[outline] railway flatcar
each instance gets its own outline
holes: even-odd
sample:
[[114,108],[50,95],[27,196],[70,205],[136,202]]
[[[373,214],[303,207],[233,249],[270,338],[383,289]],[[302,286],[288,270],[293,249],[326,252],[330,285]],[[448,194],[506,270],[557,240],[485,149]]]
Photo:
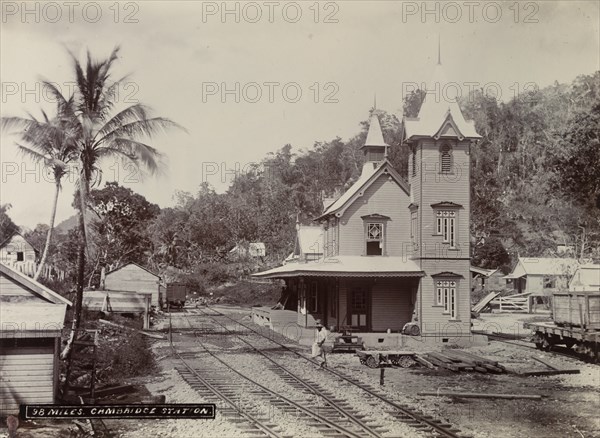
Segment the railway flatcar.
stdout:
[[535,347],[544,350],[550,350],[555,345],[563,345],[569,348],[574,348],[580,357],[587,361],[597,363],[600,359],[599,355],[600,329],[600,291],[565,291],[553,293],[552,308],[552,321],[544,322],[524,322],[524,328],[533,330]]

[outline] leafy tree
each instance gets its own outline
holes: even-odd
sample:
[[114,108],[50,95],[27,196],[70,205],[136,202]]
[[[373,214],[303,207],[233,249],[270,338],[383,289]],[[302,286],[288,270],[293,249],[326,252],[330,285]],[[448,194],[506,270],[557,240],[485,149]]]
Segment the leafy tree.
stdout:
[[[70,133],[76,137],[77,163],[79,170],[78,187],[80,204],[79,212],[80,244],[78,250],[77,287],[71,334],[69,341],[62,354],[63,358],[69,356],[75,331],[80,326],[85,273],[86,247],[87,238],[85,218],[90,188],[99,182],[101,160],[107,158],[121,158],[152,173],[156,173],[159,169],[162,155],[154,148],[142,142],[141,139],[151,137],[177,125],[169,119],[150,116],[149,108],[140,103],[129,106],[114,114],[113,110],[117,99],[117,90],[125,78],[110,83],[112,68],[118,57],[119,48],[117,46],[108,58],[99,61],[93,60],[89,52],[85,64],[81,64],[76,57],[72,54],[76,83],[73,109],[67,113]],[[51,88],[56,100],[64,104],[65,100],[58,90]]]
[[127,188],[121,186],[116,182],[108,182],[103,189],[95,189],[91,190],[88,201],[89,209],[93,211],[97,217],[91,224],[91,239],[96,249],[96,266],[108,265],[113,269],[129,262],[134,262],[144,265],[152,249],[152,243],[148,231],[148,226],[161,210],[158,206],[149,202],[142,196]]
[[7,239],[13,235],[14,233],[19,231],[19,227],[14,223],[8,214],[8,210],[12,207],[11,204],[0,204],[0,243],[4,242]]
[[[59,195],[61,188],[61,181],[68,171],[68,164],[76,158],[76,147],[74,133],[70,128],[69,114],[73,111],[73,99],[66,100],[62,99],[57,101],[57,116],[52,119],[42,110],[43,120],[39,120],[32,116],[28,118],[14,117],[1,117],[0,125],[4,129],[18,128],[20,140],[26,145],[17,144],[17,147],[22,154],[37,163],[43,163],[52,174],[55,189],[50,218],[50,223],[48,228],[42,256],[34,276],[34,280],[38,280],[47,259],[52,239]],[[52,84],[45,82],[44,86],[55,88]]]
[[475,248],[474,255],[472,261],[475,266],[488,269],[495,269],[499,268],[506,273],[510,271],[510,265],[511,259],[499,238],[493,237],[489,237],[491,238],[485,239],[483,243]]

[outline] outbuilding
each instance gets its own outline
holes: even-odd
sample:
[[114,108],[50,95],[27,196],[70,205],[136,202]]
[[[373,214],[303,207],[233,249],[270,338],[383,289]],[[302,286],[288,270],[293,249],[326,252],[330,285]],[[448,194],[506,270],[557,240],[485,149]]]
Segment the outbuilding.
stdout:
[[70,301],[29,277],[5,265],[0,263],[0,406],[0,416],[18,413],[20,404],[30,403],[53,403],[56,399],[58,387],[60,341],[67,307],[71,305]]
[[106,274],[104,282],[104,289],[111,291],[126,292],[151,293],[151,305],[159,307],[159,294],[160,276],[141,266],[135,263],[129,263],[111,271]]
[[11,236],[0,243],[0,262],[14,269],[24,273],[29,276],[33,276],[37,267],[38,250],[23,236],[20,233],[16,232]]

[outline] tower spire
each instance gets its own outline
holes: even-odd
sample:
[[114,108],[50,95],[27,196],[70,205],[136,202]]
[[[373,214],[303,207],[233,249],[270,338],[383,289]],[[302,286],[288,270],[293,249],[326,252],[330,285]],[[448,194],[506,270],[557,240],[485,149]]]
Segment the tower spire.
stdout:
[[438,60],[437,64],[440,65],[441,65],[441,41],[440,34],[438,34]]
[[374,92],[374,100],[373,109],[376,110],[377,108],[376,92],[375,94]]

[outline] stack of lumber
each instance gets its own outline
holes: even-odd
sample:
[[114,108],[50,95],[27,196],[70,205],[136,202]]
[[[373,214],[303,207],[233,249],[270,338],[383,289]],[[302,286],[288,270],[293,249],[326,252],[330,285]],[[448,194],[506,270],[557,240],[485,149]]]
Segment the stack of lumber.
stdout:
[[481,357],[471,353],[466,352],[462,350],[448,349],[441,352],[431,352],[424,354],[415,355],[415,360],[420,363],[430,368],[439,367],[455,372],[466,371],[474,371],[482,373],[493,373],[498,374],[506,372],[506,368],[496,361]]
[[472,311],[476,313],[480,313],[490,305],[491,301],[495,299],[499,294],[500,296],[500,292],[490,292],[489,294],[484,297],[476,304],[472,307]]

